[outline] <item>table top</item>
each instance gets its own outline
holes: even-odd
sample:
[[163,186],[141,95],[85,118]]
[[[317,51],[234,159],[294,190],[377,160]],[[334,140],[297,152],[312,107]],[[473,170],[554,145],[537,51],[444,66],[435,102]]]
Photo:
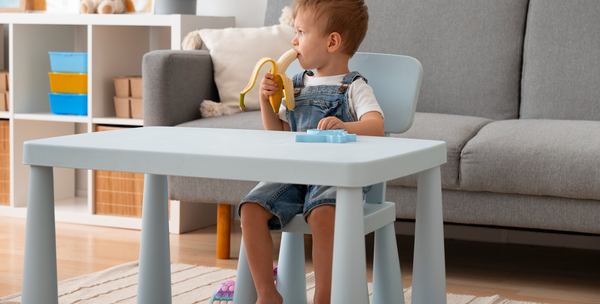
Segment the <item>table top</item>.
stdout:
[[356,142],[340,144],[326,143],[296,143],[294,132],[287,132],[255,130],[168,127],[145,127],[119,130],[79,134],[26,141],[24,145],[24,163],[28,165],[138,172],[157,174],[258,181],[262,181],[354,187],[373,184],[408,175],[441,165],[446,162],[446,143],[441,141],[406,139],[386,137],[358,136]]

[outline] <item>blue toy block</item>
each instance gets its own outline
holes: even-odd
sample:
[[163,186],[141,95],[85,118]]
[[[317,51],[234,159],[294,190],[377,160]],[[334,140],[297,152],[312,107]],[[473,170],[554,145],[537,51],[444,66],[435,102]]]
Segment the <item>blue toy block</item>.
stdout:
[[356,142],[356,134],[349,134],[344,130],[326,130],[310,129],[304,134],[296,134],[296,142],[321,143],[339,143]]

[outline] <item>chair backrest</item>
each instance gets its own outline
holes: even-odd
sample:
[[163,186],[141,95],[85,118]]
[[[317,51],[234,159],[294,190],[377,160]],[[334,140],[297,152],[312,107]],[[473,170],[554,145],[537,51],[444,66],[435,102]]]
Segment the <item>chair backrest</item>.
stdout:
[[[384,129],[386,133],[402,133],[409,129],[412,125],[421,86],[423,72],[421,63],[413,57],[400,55],[358,52],[351,59],[349,63],[350,70],[360,72],[368,81],[384,113]],[[380,203],[385,201],[386,186],[384,182],[372,186],[366,194],[365,202],[370,203]],[[296,59],[288,68],[286,74],[290,77],[303,71]]]
[[[358,52],[351,59],[349,63],[349,67],[351,71],[359,71],[368,81],[369,85],[373,88],[375,96],[383,110],[385,118],[385,133],[402,133],[409,129],[412,125],[422,79],[422,67],[420,62],[415,58],[408,56],[387,54],[369,53]],[[302,70],[297,60],[286,70],[287,76],[291,76],[302,71]]]

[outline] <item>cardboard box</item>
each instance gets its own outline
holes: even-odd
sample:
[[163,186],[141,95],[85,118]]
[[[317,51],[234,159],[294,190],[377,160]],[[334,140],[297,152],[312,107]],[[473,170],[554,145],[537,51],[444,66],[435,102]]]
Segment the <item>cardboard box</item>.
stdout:
[[[136,173],[97,170],[96,170],[94,173],[94,213],[97,214],[141,217],[143,196],[144,174]],[[108,126],[96,125],[96,131],[107,131],[121,129],[121,127]]]
[[140,76],[134,76],[129,78],[130,82],[131,93],[131,97],[136,98],[142,98],[142,90],[143,92],[142,85],[142,77]]
[[116,117],[121,118],[131,118],[131,109],[130,102],[129,98],[114,97],[114,101]]
[[10,147],[9,142],[9,121],[5,119],[0,121],[0,205],[9,205],[10,187],[10,177],[9,154]]
[[131,114],[132,118],[141,119],[143,119],[143,99],[139,98],[130,98],[131,112]]
[[141,76],[120,76],[113,79],[115,88],[115,95],[118,97],[123,98],[127,97],[142,98],[142,80]]
[[9,91],[8,74],[8,72],[6,71],[0,71],[0,92],[5,92]]
[[8,92],[3,92],[5,93],[0,93],[0,111],[8,111]]
[[126,98],[130,96],[130,89],[129,78],[127,77],[115,77],[114,80],[115,92],[115,96],[122,98]]

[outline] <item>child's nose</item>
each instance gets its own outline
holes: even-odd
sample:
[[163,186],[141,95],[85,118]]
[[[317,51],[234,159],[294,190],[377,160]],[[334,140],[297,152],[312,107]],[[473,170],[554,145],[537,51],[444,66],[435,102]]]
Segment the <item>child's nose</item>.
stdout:
[[297,46],[298,44],[298,38],[297,33],[292,39],[291,41],[292,45]]

